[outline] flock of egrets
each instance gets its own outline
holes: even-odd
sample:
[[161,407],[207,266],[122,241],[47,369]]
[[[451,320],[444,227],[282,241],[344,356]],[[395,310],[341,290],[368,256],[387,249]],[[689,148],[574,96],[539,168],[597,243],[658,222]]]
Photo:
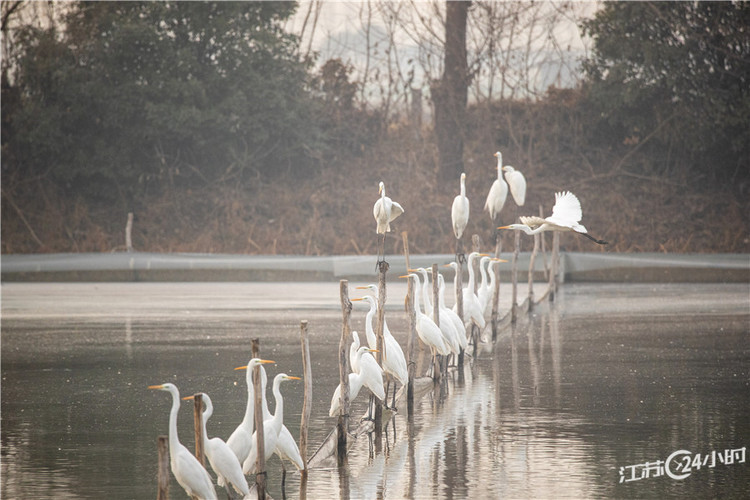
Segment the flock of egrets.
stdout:
[[[201,394],[206,407],[203,413],[203,445],[206,457],[217,476],[217,484],[245,496],[251,492],[245,475],[255,472],[257,454],[252,373],[256,366],[260,367],[265,459],[276,453],[282,460],[288,460],[301,470],[304,466],[297,444],[283,422],[283,399],[280,389],[281,382],[300,379],[281,373],[274,378],[273,389],[276,404],[274,415],[269,412],[265,395],[268,378],[262,365],[274,362],[253,357],[247,365],[236,369],[247,369],[246,379],[248,395],[244,418],[226,442],[217,437],[208,439],[205,426],[214,409],[208,394]],[[444,295],[445,287],[443,276],[438,273],[438,301],[435,305],[430,298],[429,274],[425,268],[411,269],[402,278],[415,280],[413,305],[417,335],[434,356],[458,355],[468,347],[467,329],[474,325],[482,330],[493,299],[496,275],[492,266],[505,261],[472,251],[468,259],[469,280],[462,291],[463,319],[459,316],[456,305],[447,308]],[[371,353],[378,352],[373,319],[378,309],[378,285],[359,287],[375,293],[351,300],[366,302],[369,307],[365,320],[367,346],[361,345],[358,333],[353,331],[349,355],[352,372],[348,376],[350,402],[364,386],[377,398],[387,404],[390,381],[394,383],[392,403],[395,407],[396,382],[406,386],[408,381],[407,364],[404,352],[384,321],[383,336],[385,351],[381,366]],[[178,482],[190,496],[205,499],[217,498],[211,477],[195,456],[178,441],[176,420],[180,405],[179,391],[172,383],[148,387],[171,392],[172,402],[169,423],[169,449],[171,470]],[[520,217],[521,223],[497,227],[501,229],[519,230],[531,235],[546,231],[574,231],[600,244],[607,243],[591,237],[580,223],[582,212],[578,198],[570,192],[555,193],[555,204],[550,217]],[[526,183],[523,174],[512,167],[502,165],[502,154],[497,151],[497,176],[490,188],[484,207],[494,222],[504,206],[509,190],[517,206],[525,205]],[[405,212],[403,206],[386,196],[384,182],[379,182],[379,197],[372,208],[378,237],[378,262],[384,261],[384,240],[392,221]],[[470,206],[465,187],[466,176],[463,172],[460,177],[460,192],[454,199],[451,212],[454,235],[460,241],[468,222]],[[340,409],[341,389],[339,385],[332,396],[329,416],[336,416]],[[455,261],[445,265],[458,274],[460,267]],[[480,258],[478,268],[481,275],[481,283],[475,275],[474,264]]]

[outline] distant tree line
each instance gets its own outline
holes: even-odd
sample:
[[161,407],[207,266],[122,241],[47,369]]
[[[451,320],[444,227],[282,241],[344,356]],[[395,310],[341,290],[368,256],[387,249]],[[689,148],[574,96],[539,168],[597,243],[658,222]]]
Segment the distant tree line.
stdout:
[[[477,1],[454,7],[447,21],[445,2],[436,2],[431,16],[417,18],[407,2],[376,5],[388,20],[386,47],[368,46],[368,67],[358,74],[347,60],[331,59],[315,67],[315,52],[300,49],[300,39],[283,28],[298,5],[292,2],[79,2],[58,4],[59,16],[46,22],[25,22],[17,15],[29,2],[2,2],[2,161],[3,221],[33,211],[43,185],[69,200],[94,205],[114,202],[127,209],[144,197],[207,186],[226,186],[243,189],[261,179],[314,177],[331,168],[342,169],[368,151],[377,150],[390,129],[408,118],[417,63],[424,67],[437,121],[416,137],[412,149],[423,148],[423,138],[434,142],[459,175],[468,144],[486,141],[491,152],[509,145],[528,152],[542,142],[555,145],[547,152],[568,150],[571,158],[581,157],[586,148],[617,151],[621,160],[613,169],[630,160],[629,171],[651,177],[679,172],[735,189],[750,189],[750,2],[604,2],[593,17],[578,23],[593,45],[574,88],[532,92],[529,87],[540,78],[539,69],[561,50],[551,34],[556,22],[569,13],[569,4],[515,4]],[[393,30],[401,24],[422,50],[402,68]],[[446,21],[467,26],[463,50],[452,37],[440,38]],[[384,73],[386,79],[377,102],[364,89]],[[387,71],[381,71],[369,54],[386,53]],[[515,59],[527,63],[520,75],[508,70]],[[445,50],[445,63],[435,63],[440,49]],[[524,119],[524,130],[513,128]],[[447,143],[459,137],[463,144]]]

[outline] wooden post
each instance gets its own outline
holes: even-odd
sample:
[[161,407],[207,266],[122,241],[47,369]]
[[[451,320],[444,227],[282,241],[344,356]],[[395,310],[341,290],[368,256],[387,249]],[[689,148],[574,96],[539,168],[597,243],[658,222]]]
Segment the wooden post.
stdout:
[[304,386],[304,396],[301,419],[300,430],[300,438],[299,445],[303,466],[302,474],[306,477],[307,471],[307,451],[308,423],[311,415],[312,399],[312,377],[310,355],[307,330],[308,324],[308,320],[302,320],[300,324],[300,330],[303,368]]
[[[495,281],[494,294],[492,298],[492,311],[491,315],[492,333],[492,340],[495,341],[497,337],[498,316],[500,289],[500,268],[497,264],[494,269],[495,275]],[[495,258],[500,258],[502,243],[501,235],[497,229],[496,232],[496,237]]]
[[[480,286],[481,274],[480,270],[481,268],[480,260],[482,259],[476,258],[472,267],[475,278],[474,287],[474,293],[476,294]],[[476,357],[479,339],[479,327],[472,322],[471,327],[471,337],[473,345],[473,356]],[[479,253],[481,250],[481,240],[479,234],[474,234],[472,237],[472,251]]]
[[205,467],[204,451],[202,426],[203,416],[202,410],[203,410],[202,393],[198,393],[194,395],[194,423],[195,445],[195,455],[201,465]]
[[[387,355],[384,339],[385,304],[386,302],[386,274],[389,268],[388,263],[384,261],[379,264],[378,301],[376,329],[377,347],[378,352],[376,358],[378,364],[382,367]],[[376,433],[380,433],[382,429],[382,403],[378,403],[373,396],[373,402],[375,405],[374,424]]]
[[[548,279],[549,275],[549,270],[547,261],[546,248],[546,243],[545,233],[539,233],[541,238],[541,250],[543,258],[543,262],[544,274],[545,279]],[[539,205],[539,217],[544,218],[543,208],[542,205]]]
[[517,281],[518,259],[520,248],[520,231],[514,231],[515,235],[514,240],[514,251],[512,261],[512,295],[511,318],[511,322],[515,323],[517,319],[517,311],[518,307],[517,302]]
[[129,211],[127,219],[125,239],[126,241],[126,248],[127,252],[133,252],[132,237],[133,213]]
[[158,464],[158,487],[157,500],[169,500],[169,494],[170,470],[168,443],[168,437],[164,435],[157,436]]
[[[262,409],[262,389],[260,369],[260,365],[256,365],[253,369],[254,405],[254,414],[256,438],[256,448],[257,452],[256,465],[256,481],[258,498],[262,500],[266,499],[266,482],[265,459],[264,430],[264,425]],[[253,357],[259,357],[259,339],[252,339],[252,352]]]
[[533,236],[534,240],[533,249],[530,258],[529,268],[528,275],[528,289],[529,311],[533,308],[534,303],[533,280],[535,261],[539,246],[540,242],[540,238],[541,234],[536,234]]
[[407,270],[410,269],[410,258],[409,251],[408,236],[408,232],[406,231],[402,231],[401,236],[402,234],[402,237],[404,252],[406,268]]
[[406,308],[408,313],[409,323],[409,335],[407,341],[407,359],[408,375],[407,400],[408,414],[413,415],[414,385],[414,381],[416,373],[416,362],[415,358],[416,344],[416,316],[414,308],[414,279],[407,279],[407,285]]
[[553,233],[553,246],[551,260],[551,268],[549,280],[549,300],[554,301],[558,286],[559,280],[559,232],[555,231]]
[[348,297],[348,280],[340,280],[340,295],[342,310],[342,332],[339,349],[339,362],[341,393],[339,417],[337,427],[338,444],[337,449],[338,462],[339,466],[346,464],[349,409],[349,392],[348,375],[350,370],[349,361],[347,356],[351,337],[350,317],[352,308],[352,304]]
[[[457,268],[455,278],[455,291],[457,314],[461,320],[465,324],[464,318],[463,297],[463,266],[462,259],[457,259]],[[458,362],[457,362],[459,373],[463,373],[464,355],[463,349],[458,355]]]

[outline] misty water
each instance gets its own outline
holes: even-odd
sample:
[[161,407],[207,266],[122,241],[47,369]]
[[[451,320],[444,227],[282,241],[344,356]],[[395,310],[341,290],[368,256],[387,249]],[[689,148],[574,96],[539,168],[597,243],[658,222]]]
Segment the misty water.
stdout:
[[[467,362],[462,375],[453,371],[446,382],[418,400],[411,420],[403,410],[390,420],[379,442],[361,436],[351,449],[348,467],[312,469],[307,486],[308,498],[656,497],[673,496],[729,498],[748,497],[750,472],[744,452],[750,441],[750,290],[747,285],[565,284],[553,304],[537,308],[500,333],[495,343],[481,343],[477,357]],[[169,394],[146,389],[151,384],[174,382],[185,396],[201,390],[210,394],[216,410],[208,423],[208,434],[226,439],[242,418],[246,397],[244,373],[232,369],[249,361],[251,338],[260,338],[262,356],[278,362],[268,367],[269,378],[282,371],[301,376],[299,321],[308,319],[313,373],[313,406],[309,440],[312,454],[336,423],[327,413],[332,393],[338,381],[337,350],[342,325],[338,283],[105,283],[2,284],[2,498],[68,499],[79,498],[143,499],[156,497],[157,436],[168,433]],[[407,317],[403,311],[404,283],[389,283],[387,320],[394,335],[406,348]],[[302,383],[284,383],[286,425],[297,438],[302,407]],[[185,401],[178,421],[181,442],[192,449],[192,405]],[[270,495],[282,499],[280,463],[275,456],[268,462]],[[292,472],[286,478],[286,497],[299,497],[300,475]],[[352,325],[364,337],[365,306],[353,310]],[[173,478],[170,488],[171,498],[187,498]],[[365,412],[364,389],[352,414]]]

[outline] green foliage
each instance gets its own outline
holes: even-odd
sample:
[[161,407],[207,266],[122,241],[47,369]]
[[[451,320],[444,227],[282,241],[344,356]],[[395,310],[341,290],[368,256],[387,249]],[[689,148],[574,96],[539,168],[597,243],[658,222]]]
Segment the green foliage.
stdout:
[[3,144],[4,170],[46,176],[76,192],[112,196],[113,188],[129,197],[151,186],[159,187],[173,183],[245,182],[248,178],[287,169],[303,173],[308,166],[303,149],[314,147],[317,140],[310,131],[311,101],[307,86],[307,66],[297,58],[297,39],[282,30],[282,23],[297,6],[289,2],[82,2],[71,5],[62,29],[25,29],[15,85],[21,97],[17,105],[2,112],[14,131]]
[[590,78],[590,94],[592,101],[623,141],[633,144],[646,139],[652,139],[653,154],[664,154],[664,161],[685,162],[696,168],[710,167],[717,178],[730,179],[747,175],[750,153],[750,2],[606,2],[593,19],[585,23],[584,29],[594,42],[593,56],[584,64]]

